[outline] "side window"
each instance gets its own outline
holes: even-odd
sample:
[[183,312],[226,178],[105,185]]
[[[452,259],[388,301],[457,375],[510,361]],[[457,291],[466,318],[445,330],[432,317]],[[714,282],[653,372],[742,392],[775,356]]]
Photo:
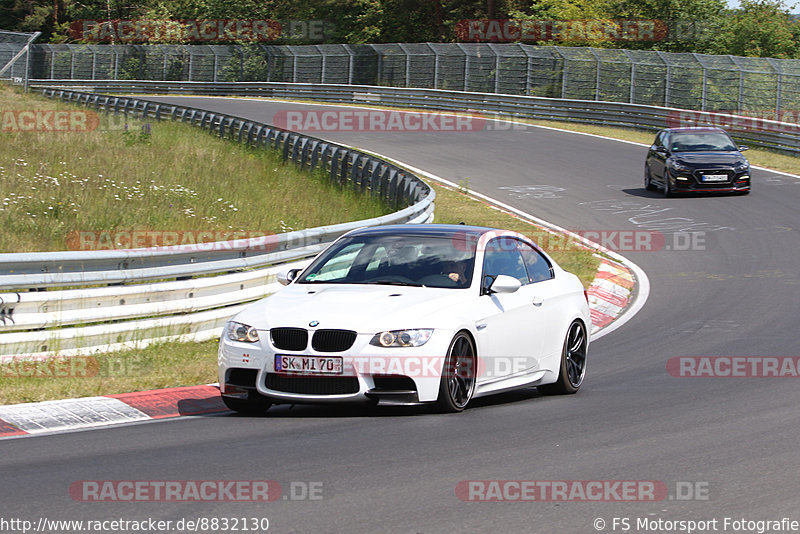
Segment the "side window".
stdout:
[[666,136],[666,132],[664,131],[660,131],[662,132],[659,132],[654,143],[657,147],[663,147],[665,146]]
[[496,276],[501,274],[510,276],[519,280],[523,285],[529,283],[528,275],[524,263],[523,259],[518,248],[518,241],[510,237],[503,236],[491,240],[487,245],[487,249],[484,258],[483,272],[485,276]]
[[545,257],[538,251],[526,243],[520,242],[519,246],[529,277],[531,283],[550,279],[554,277],[551,265]]

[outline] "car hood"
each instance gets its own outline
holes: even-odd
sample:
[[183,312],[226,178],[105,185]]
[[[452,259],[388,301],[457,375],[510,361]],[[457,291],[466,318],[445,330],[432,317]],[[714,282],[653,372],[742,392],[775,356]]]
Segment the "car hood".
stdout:
[[[355,330],[361,333],[373,333],[387,329],[420,328],[433,326],[434,317],[447,310],[449,316],[455,315],[469,297],[471,289],[428,288],[401,286],[317,284],[291,284],[274,294],[256,302],[235,316],[234,320],[253,326],[261,330],[278,327],[293,327],[308,328],[311,321],[318,321],[318,328],[346,329]],[[436,325],[441,325],[445,317],[435,317]]]
[[734,164],[747,161],[745,157],[739,152],[710,152],[678,152],[673,155],[674,159],[681,163],[692,166],[713,165],[734,165]]

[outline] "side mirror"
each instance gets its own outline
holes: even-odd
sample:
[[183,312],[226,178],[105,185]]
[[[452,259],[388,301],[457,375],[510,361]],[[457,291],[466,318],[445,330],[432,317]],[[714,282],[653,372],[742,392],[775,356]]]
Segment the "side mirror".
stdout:
[[662,146],[658,146],[654,149],[657,153],[661,154],[665,154],[664,155],[668,154],[668,150],[664,147]]
[[507,275],[497,275],[492,281],[484,279],[485,289],[485,294],[500,293],[512,293],[517,291],[521,286],[521,282],[517,279]]
[[745,145],[740,145],[738,148],[739,151],[742,152],[750,149],[749,148],[749,147]]
[[288,285],[295,280],[297,276],[302,270],[297,268],[284,271],[282,271],[277,274],[277,279],[280,284],[284,286]]

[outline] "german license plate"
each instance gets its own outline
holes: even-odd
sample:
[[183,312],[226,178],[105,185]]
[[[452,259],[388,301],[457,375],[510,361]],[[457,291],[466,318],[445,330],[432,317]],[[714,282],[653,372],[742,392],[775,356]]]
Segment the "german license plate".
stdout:
[[702,176],[703,182],[715,182],[728,181],[728,174],[708,174]]
[[333,375],[342,374],[343,368],[343,361],[342,357],[326,357],[310,356],[288,355],[275,355],[275,372],[284,372]]

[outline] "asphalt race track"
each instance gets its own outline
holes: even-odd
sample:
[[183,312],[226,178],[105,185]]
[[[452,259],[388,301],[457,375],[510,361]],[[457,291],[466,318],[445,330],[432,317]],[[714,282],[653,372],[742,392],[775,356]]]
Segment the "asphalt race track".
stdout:
[[[430,415],[411,410],[370,411],[357,408],[277,407],[260,419],[235,415],[185,418],[72,433],[9,440],[2,442],[0,499],[4,516],[59,519],[147,519],[267,517],[271,532],[494,532],[579,533],[624,531],[614,518],[628,518],[635,533],[638,520],[717,520],[716,531],[724,533],[724,518],[754,520],[800,519],[797,445],[800,441],[800,389],[796,377],[695,378],[671,376],[666,363],[675,357],[798,357],[797,322],[800,293],[800,180],[755,169],[751,195],[667,199],[643,189],[642,170],[646,149],[633,144],[533,127],[503,127],[470,132],[329,132],[312,134],[383,154],[455,182],[468,180],[470,188],[558,225],[579,230],[661,230],[667,240],[660,250],[621,252],[647,272],[652,289],[645,307],[625,326],[591,344],[586,384],[575,397],[539,397],[535,389],[477,401],[461,415]],[[284,497],[272,503],[77,502],[69,495],[70,484],[83,480],[265,480],[279,481]],[[458,482],[473,480],[598,481],[656,481],[670,493],[658,501],[607,502],[464,502],[455,495]],[[165,96],[154,100],[195,106],[270,123],[277,111],[324,108],[289,103]],[[687,231],[698,232],[694,247],[683,251]],[[310,482],[317,498],[302,498]]]

